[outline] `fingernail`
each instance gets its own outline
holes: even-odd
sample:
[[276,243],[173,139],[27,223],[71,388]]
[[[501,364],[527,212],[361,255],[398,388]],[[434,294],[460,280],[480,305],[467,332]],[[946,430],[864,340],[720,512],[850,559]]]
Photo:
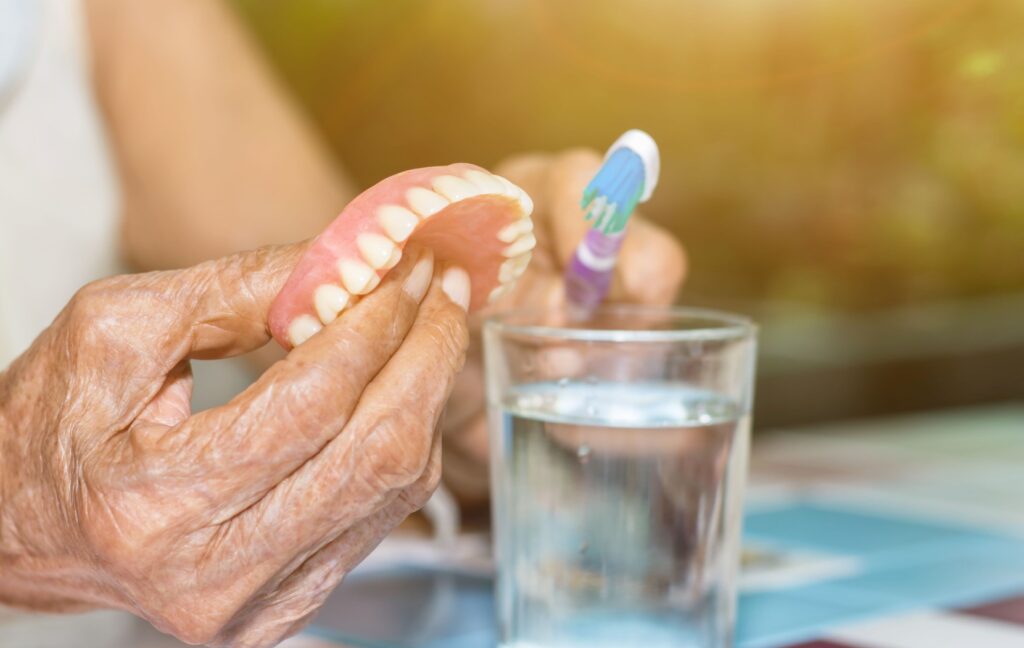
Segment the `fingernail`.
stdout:
[[424,254],[417,262],[403,284],[403,290],[413,299],[418,302],[422,300],[429,287],[433,272],[433,255],[429,252]]
[[471,294],[470,279],[468,273],[460,267],[456,266],[452,266],[445,270],[442,277],[442,289],[450,299],[464,310],[468,310]]

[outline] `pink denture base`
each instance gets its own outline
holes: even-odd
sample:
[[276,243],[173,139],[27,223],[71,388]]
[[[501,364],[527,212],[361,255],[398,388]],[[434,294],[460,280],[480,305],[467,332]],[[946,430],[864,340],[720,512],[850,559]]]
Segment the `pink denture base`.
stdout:
[[[462,177],[469,171],[488,173],[475,165],[460,163],[454,165],[421,168],[403,172],[381,181],[352,200],[318,237],[298,263],[271,307],[268,325],[274,338],[287,349],[292,346],[288,333],[290,324],[301,315],[316,317],[312,294],[323,284],[341,285],[339,263],[341,259],[363,259],[355,242],[361,233],[383,233],[376,213],[383,205],[396,205],[408,208],[407,195],[412,187],[421,187],[432,190],[432,180],[443,175]],[[529,216],[522,201],[513,196],[491,192],[472,196],[453,202],[433,215],[421,219],[409,239],[394,244],[400,251],[409,241],[432,248],[438,261],[461,265],[470,274],[472,288],[471,311],[486,305],[492,290],[499,286],[499,268],[506,259],[503,253],[510,243],[498,239],[498,232],[513,222]],[[376,274],[383,279],[388,269],[377,269]]]

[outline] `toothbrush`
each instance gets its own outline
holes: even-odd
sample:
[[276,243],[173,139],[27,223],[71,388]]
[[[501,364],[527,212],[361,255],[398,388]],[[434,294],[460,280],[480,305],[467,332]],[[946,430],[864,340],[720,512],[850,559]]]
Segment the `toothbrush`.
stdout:
[[634,129],[626,132],[615,141],[606,154],[604,163],[584,190],[581,203],[587,221],[591,221],[592,225],[576,249],[565,273],[566,295],[570,304],[576,311],[588,314],[601,303],[609,290],[619,249],[625,236],[627,223],[637,204],[648,201],[657,183],[660,165],[658,148],[652,137],[643,131]]

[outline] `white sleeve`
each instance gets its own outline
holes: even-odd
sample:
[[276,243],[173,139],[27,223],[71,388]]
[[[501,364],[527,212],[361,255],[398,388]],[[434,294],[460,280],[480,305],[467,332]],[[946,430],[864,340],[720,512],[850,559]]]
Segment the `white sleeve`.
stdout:
[[40,24],[40,3],[36,0],[0,0],[0,114],[7,104],[24,74],[30,59],[37,46]]

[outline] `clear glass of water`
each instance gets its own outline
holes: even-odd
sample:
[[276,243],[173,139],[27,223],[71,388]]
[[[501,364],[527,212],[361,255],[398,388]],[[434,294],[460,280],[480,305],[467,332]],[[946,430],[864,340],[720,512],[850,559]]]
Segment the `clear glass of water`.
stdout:
[[746,473],[756,341],[754,325],[745,318],[707,310],[609,306],[584,319],[567,311],[511,312],[490,319],[483,328],[492,462],[492,496],[497,572],[496,596],[500,646],[521,648],[651,648],[724,647],[732,645],[743,491]]

